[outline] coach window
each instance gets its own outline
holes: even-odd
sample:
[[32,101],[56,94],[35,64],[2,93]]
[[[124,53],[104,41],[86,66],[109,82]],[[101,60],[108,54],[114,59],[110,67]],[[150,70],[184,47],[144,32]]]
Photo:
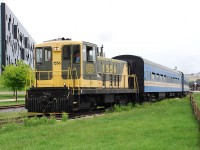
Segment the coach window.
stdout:
[[161,73],[160,77],[160,80],[163,81],[163,75]]
[[166,75],[163,76],[163,81],[166,81]]
[[145,79],[148,79],[148,71],[146,71],[146,75]]
[[155,80],[155,74],[156,73],[152,72],[152,80]]
[[44,47],[45,57],[45,61],[51,61],[52,57],[52,51],[50,47],[46,47],[45,49]]
[[156,79],[159,80],[160,80],[159,75],[160,74],[156,74]]
[[36,63],[42,63],[42,48],[36,48]]

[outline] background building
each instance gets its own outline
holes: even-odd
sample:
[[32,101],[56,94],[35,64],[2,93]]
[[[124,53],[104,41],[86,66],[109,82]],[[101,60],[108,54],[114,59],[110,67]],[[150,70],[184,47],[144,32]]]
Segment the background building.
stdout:
[[32,68],[33,66],[33,60],[34,56],[33,52],[34,46],[35,43],[33,39],[30,35],[22,25],[17,18],[5,3],[1,3],[0,8],[1,15],[0,16],[0,43],[0,75],[2,72],[2,66],[5,66],[11,64],[17,64],[15,63],[19,60],[23,60],[26,64],[29,64]]

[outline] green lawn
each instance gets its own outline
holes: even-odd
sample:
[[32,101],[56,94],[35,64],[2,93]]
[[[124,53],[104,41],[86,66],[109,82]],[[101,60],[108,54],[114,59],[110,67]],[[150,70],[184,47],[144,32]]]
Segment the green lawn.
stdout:
[[[20,112],[1,112],[0,115],[0,119],[2,119],[9,118],[7,119],[11,118],[20,117],[27,116],[28,115],[26,110],[24,110]],[[18,124],[17,126],[19,127]]]
[[58,122],[55,124],[51,124],[36,126],[11,125],[0,128],[0,149],[13,149],[17,150],[28,149],[46,149],[50,150],[59,149],[83,149],[87,150],[89,149],[123,150],[127,150],[131,149],[138,150],[200,150],[200,134],[198,128],[198,124],[192,112],[191,106],[188,97],[183,99],[177,99],[167,100],[151,104],[144,104],[143,106],[135,108],[131,111],[118,113],[113,113],[91,119],[72,120],[65,122]]
[[13,105],[21,104],[25,104],[25,100],[20,100],[16,101],[10,101],[4,102],[0,102],[0,106],[4,106]]
[[197,103],[199,108],[200,108],[200,93],[194,93],[193,95],[194,99]]
[[[15,99],[15,95],[14,97],[13,94],[0,94],[0,102],[1,100],[10,99]],[[18,99],[25,99],[25,95],[23,94],[18,94]]]
[[0,106],[12,105],[23,104],[25,103],[25,95],[23,94],[19,94],[18,97],[17,101],[8,101],[4,102],[1,100],[11,99],[15,99],[15,95],[14,97],[13,94],[0,94]]

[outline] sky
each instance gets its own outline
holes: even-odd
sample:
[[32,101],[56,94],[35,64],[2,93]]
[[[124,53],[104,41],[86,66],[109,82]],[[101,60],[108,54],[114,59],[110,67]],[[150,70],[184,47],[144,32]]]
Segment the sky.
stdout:
[[5,2],[33,38],[37,44],[47,40],[63,37],[72,39],[73,40],[81,40],[93,43],[99,46],[103,44],[106,57],[111,58],[118,55],[130,54],[131,55],[136,55],[168,67],[174,69],[176,66],[178,70],[188,74],[200,72],[200,8],[200,0],[1,0],[1,2]]

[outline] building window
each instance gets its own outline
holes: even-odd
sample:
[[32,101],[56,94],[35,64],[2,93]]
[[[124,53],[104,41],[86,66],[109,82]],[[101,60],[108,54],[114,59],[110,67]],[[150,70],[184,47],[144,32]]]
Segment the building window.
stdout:
[[21,59],[24,60],[24,57],[25,53],[23,48],[21,48]]

